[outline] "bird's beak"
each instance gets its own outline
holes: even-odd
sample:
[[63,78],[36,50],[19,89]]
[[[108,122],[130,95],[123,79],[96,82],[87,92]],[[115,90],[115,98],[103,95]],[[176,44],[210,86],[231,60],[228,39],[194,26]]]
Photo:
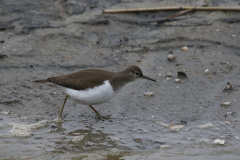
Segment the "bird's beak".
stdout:
[[142,75],[141,78],[144,79],[150,80],[155,82],[157,81],[146,76]]

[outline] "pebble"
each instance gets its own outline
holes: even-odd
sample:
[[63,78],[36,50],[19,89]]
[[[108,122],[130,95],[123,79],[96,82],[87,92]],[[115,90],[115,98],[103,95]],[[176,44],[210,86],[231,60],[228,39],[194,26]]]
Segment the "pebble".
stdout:
[[92,146],[94,144],[88,141],[84,141],[86,147],[87,146]]
[[174,132],[179,132],[180,130],[180,129],[184,128],[184,125],[176,125],[174,126],[170,126],[170,130]]
[[188,50],[188,47],[184,46],[183,48],[182,46],[182,50],[186,50],[184,51]]
[[11,113],[12,112],[8,110],[6,111],[1,112],[1,113],[6,115]]
[[11,116],[9,117],[13,118],[20,117],[16,114],[11,114]]
[[211,123],[209,123],[202,125],[196,127],[200,129],[205,129],[213,127],[213,124]]
[[155,123],[156,123],[163,126],[164,127],[168,128],[170,126],[168,124],[164,124],[164,123],[156,121]]
[[175,82],[179,83],[180,81],[181,83],[181,79],[177,79],[179,78],[175,79]]
[[84,137],[84,135],[79,135],[81,136],[74,136],[73,140],[71,141],[77,141],[75,142],[81,141]]
[[146,92],[145,91],[144,96],[150,96],[148,97],[153,96],[153,93],[151,92]]
[[170,78],[174,77],[173,76],[173,74],[171,73],[167,73],[165,76],[165,77]]
[[175,60],[175,56],[174,56],[171,54],[170,53],[167,57],[169,61],[171,61]]
[[120,138],[119,137],[115,137],[110,139],[115,142],[120,142]]
[[231,102],[224,102],[219,105],[223,106],[227,106],[230,105]]
[[231,123],[228,121],[222,121],[219,123],[224,124],[230,125]]
[[219,144],[223,145],[225,142],[225,140],[217,139],[215,139],[214,144]]
[[21,117],[22,120],[27,120],[29,118],[25,117]]
[[171,149],[172,147],[173,146],[165,145],[160,145],[160,149]]
[[201,139],[197,141],[198,145],[200,143],[207,143],[211,140],[207,139]]

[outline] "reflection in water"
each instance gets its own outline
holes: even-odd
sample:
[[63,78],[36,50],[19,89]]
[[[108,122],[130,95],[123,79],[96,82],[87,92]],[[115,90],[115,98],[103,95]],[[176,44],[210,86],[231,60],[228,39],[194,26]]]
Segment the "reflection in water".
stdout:
[[[52,127],[52,133],[57,133],[62,135],[63,136],[59,140],[55,141],[56,146],[54,151],[51,152],[54,153],[76,153],[89,151],[87,152],[93,152],[99,150],[105,150],[109,149],[114,148],[119,145],[116,141],[112,141],[112,139],[108,136],[110,135],[102,132],[104,131],[92,129],[92,125],[86,125],[80,129],[74,130],[72,130],[77,128],[69,128],[69,125],[66,125],[66,123],[56,123],[56,127]],[[73,127],[73,123],[77,123],[72,121],[71,124]],[[78,123],[78,125],[80,124],[82,123]],[[66,128],[63,127],[68,127]]]

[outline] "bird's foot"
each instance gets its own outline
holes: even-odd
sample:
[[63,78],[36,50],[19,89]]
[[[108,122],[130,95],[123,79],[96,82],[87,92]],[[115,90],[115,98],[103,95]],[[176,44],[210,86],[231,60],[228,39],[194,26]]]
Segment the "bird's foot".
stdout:
[[98,118],[104,121],[104,119],[113,119],[115,118],[111,118],[111,115],[107,115],[103,116],[101,114],[97,114]]

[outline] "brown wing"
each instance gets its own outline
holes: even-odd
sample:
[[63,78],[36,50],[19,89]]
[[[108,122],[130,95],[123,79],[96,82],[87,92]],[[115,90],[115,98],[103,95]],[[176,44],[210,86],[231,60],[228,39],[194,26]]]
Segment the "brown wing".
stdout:
[[96,86],[103,84],[104,81],[110,79],[113,75],[115,73],[107,71],[98,69],[88,69],[82,71],[76,72],[66,75],[55,77],[48,78],[47,81],[57,84],[64,87],[69,88],[76,90],[84,90],[89,88],[93,88]]

